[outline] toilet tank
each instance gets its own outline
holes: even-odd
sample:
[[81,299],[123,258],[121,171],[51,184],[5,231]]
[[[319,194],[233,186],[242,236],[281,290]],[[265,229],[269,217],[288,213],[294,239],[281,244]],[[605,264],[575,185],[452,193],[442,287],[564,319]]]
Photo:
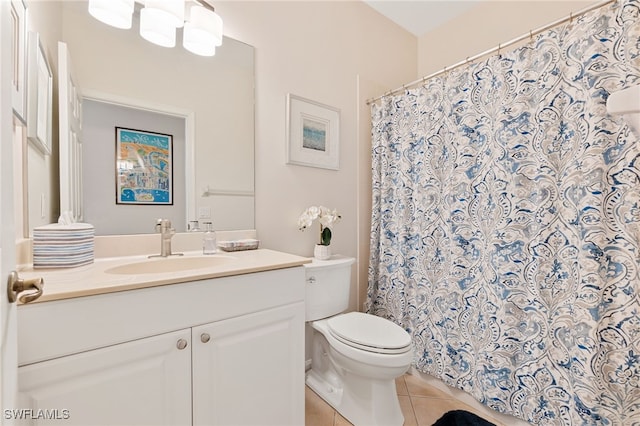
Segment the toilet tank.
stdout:
[[305,269],[306,307],[306,321],[312,321],[324,318],[338,314],[344,311],[348,308],[350,291],[351,277],[351,270],[355,260],[354,258],[335,255],[327,260],[320,260],[313,258],[312,263],[304,264]]

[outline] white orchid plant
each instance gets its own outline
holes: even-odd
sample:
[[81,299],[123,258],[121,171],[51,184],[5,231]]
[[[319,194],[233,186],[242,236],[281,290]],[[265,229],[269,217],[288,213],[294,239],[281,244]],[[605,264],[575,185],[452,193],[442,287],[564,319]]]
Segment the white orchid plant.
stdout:
[[312,225],[314,220],[318,219],[320,226],[320,245],[328,246],[330,243],[332,235],[330,227],[334,225],[342,217],[337,213],[336,209],[331,210],[323,206],[311,206],[301,214],[298,220],[298,225],[300,230],[304,230]]

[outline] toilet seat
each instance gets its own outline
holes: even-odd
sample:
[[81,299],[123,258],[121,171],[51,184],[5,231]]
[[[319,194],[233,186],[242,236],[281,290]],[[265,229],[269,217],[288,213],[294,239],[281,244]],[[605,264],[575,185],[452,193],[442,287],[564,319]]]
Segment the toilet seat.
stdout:
[[411,343],[411,337],[404,329],[392,322],[384,318],[359,312],[352,312],[332,317],[327,320],[327,327],[330,334],[339,341],[351,347],[368,352],[380,354],[402,354],[412,350]]

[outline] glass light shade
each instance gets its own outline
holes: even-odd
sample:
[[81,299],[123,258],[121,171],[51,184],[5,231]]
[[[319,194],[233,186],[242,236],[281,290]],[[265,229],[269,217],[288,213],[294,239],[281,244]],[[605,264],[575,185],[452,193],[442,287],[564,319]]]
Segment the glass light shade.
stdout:
[[183,33],[183,47],[187,50],[195,54],[202,56],[214,56],[216,47],[209,34],[198,29],[190,28],[190,24],[188,21],[185,25]]
[[176,39],[176,30],[171,21],[167,19],[167,15],[163,13],[157,13],[157,9],[150,9],[146,7],[140,10],[140,35],[146,40],[163,47],[174,47]]
[[89,0],[88,11],[92,16],[102,22],[117,28],[126,29],[130,29],[132,25],[132,17],[134,10],[134,0]]
[[162,21],[169,23],[176,28],[180,28],[184,25],[185,0],[145,0],[145,9],[153,9],[156,16],[165,15]]
[[215,53],[215,47],[222,45],[223,29],[222,20],[216,13],[201,6],[191,6],[189,19],[185,24],[183,35],[183,47],[193,53],[204,56],[213,56]]

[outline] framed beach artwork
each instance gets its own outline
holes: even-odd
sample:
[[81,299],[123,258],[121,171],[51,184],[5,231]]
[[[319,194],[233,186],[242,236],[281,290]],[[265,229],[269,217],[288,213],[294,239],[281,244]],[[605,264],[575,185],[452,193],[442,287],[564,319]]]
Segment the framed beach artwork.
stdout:
[[173,205],[173,171],[172,166],[173,154],[172,149],[173,135],[126,128],[116,127],[116,204],[157,205]]
[[339,170],[339,125],[340,111],[335,108],[290,94],[287,94],[287,163],[335,170]]

